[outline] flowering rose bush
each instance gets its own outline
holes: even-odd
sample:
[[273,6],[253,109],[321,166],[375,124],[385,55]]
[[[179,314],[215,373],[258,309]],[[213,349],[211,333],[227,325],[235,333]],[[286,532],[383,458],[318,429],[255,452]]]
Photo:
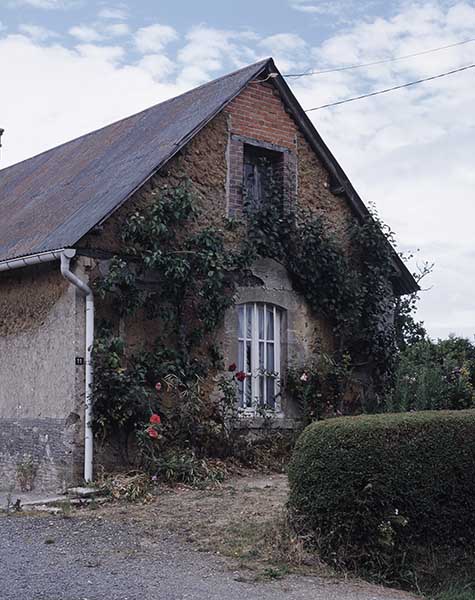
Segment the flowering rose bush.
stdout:
[[322,354],[302,369],[289,369],[287,379],[287,388],[292,396],[300,405],[304,424],[329,416],[336,416],[350,411],[356,407],[347,407],[342,400],[344,393],[351,379],[350,358],[345,356],[338,362],[334,361],[331,356]]
[[237,381],[242,382],[246,379],[246,373],[243,371],[238,371],[235,376]]
[[149,424],[146,426],[144,431],[146,435],[153,440],[159,440],[163,437],[161,425],[162,421],[160,415],[153,412],[149,419]]
[[156,439],[159,437],[159,434],[156,429],[150,426],[146,428],[146,432],[149,436],[150,437]]

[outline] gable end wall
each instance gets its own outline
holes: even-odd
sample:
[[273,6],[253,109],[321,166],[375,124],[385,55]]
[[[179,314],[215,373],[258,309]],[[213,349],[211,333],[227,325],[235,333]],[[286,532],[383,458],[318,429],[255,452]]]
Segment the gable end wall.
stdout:
[[[90,254],[102,252],[112,253],[121,251],[120,232],[123,224],[131,213],[154,202],[164,190],[175,187],[186,180],[191,183],[201,213],[196,228],[210,226],[223,229],[228,245],[233,246],[240,242],[241,228],[229,230],[223,227],[230,212],[230,193],[234,184],[236,193],[242,183],[242,151],[244,140],[287,149],[292,159],[288,161],[288,167],[293,170],[292,184],[295,191],[291,199],[300,206],[324,217],[335,237],[350,251],[348,230],[356,219],[345,199],[330,193],[330,176],[286,109],[272,84],[251,84],[208,124],[173,158],[104,223],[100,231],[86,235],[80,244]],[[263,282],[254,287],[246,286],[238,290],[238,301],[265,301],[285,306],[287,311],[288,332],[286,365],[293,366],[304,363],[315,350],[331,351],[334,346],[331,324],[324,318],[310,313],[303,298],[288,286],[288,281],[271,261],[267,261],[268,277],[262,275],[262,262],[253,269],[256,280]],[[145,328],[140,314],[117,323],[117,331],[124,335],[131,354],[143,347],[151,348],[154,340],[162,331],[159,321],[148,322]],[[216,339],[226,361],[235,362],[234,312],[232,309]],[[98,305],[98,316],[114,320],[110,307]],[[97,260],[96,274],[108,267],[107,263]],[[235,206],[238,222],[241,208],[237,195]],[[211,383],[208,392],[214,391]]]
[[[201,213],[196,227],[214,226],[222,229],[228,215],[229,197],[232,181],[230,170],[230,140],[251,138],[262,143],[287,148],[294,158],[295,185],[298,192],[293,196],[293,201],[326,219],[338,240],[349,248],[348,228],[356,220],[345,200],[330,193],[330,176],[285,108],[275,88],[269,83],[251,84],[209,123],[173,158],[104,223],[100,231],[86,235],[78,245],[88,253],[112,253],[121,251],[121,227],[131,213],[152,203],[159,197],[162,190],[175,187],[186,180],[191,182]],[[301,360],[308,354],[310,340],[315,338],[314,333],[321,339],[322,347],[331,348],[333,344],[331,328],[324,318],[312,318],[302,313],[300,321],[296,314],[295,322],[301,322],[302,333],[296,332],[296,348],[303,348]],[[129,319],[125,328],[132,350],[143,343],[144,329],[140,316]],[[224,230],[228,244],[234,245],[240,242],[239,230]],[[159,323],[151,323],[146,327],[151,342],[161,329]],[[111,316],[107,306],[98,306],[98,318]],[[242,182],[242,171],[236,174],[236,182]],[[97,264],[96,275],[107,266]],[[302,343],[297,342],[301,336]]]

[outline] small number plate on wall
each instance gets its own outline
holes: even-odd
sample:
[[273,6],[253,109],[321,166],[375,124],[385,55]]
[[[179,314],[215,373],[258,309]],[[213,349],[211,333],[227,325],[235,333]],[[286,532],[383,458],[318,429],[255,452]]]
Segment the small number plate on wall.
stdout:
[[76,357],[75,359],[75,363],[77,366],[81,366],[84,365],[84,358],[82,357]]

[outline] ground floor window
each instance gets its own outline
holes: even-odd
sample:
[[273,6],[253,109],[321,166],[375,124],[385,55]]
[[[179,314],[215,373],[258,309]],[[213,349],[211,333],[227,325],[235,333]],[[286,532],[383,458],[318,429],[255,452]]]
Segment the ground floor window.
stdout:
[[239,383],[239,407],[244,413],[257,414],[262,410],[280,411],[281,337],[282,310],[275,305],[257,302],[238,305],[238,369],[246,375],[245,379]]

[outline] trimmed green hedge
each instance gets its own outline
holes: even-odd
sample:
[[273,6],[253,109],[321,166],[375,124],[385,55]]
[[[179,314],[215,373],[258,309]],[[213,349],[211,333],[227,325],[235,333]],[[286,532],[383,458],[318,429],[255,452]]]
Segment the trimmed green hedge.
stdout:
[[464,557],[473,552],[475,536],[475,410],[407,413],[337,418],[314,423],[305,429],[298,441],[289,468],[290,493],[289,510],[294,523],[313,538],[323,558],[346,567],[362,567],[366,571],[397,578],[425,553],[427,558],[436,554],[438,549],[458,548]]

